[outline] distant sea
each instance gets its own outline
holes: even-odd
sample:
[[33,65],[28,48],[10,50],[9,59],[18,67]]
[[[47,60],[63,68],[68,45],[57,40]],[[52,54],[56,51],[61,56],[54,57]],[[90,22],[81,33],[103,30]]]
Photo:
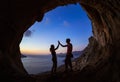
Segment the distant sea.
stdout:
[[[21,58],[21,59],[23,63],[24,67],[29,74],[36,74],[48,71],[51,71],[52,65],[52,59],[51,61],[52,57],[51,55],[36,55],[38,56],[34,55],[26,55],[26,57]],[[58,67],[64,64],[64,62],[65,56],[60,57],[62,56],[57,56],[58,63]],[[79,57],[77,56],[79,55],[75,56],[73,57],[75,58]]]

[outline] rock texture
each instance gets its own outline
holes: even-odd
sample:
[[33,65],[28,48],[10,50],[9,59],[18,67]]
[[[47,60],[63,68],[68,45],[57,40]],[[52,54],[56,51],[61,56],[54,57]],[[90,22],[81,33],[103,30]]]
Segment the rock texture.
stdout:
[[96,82],[99,80],[98,79],[102,82],[104,81],[109,82],[119,82],[120,80],[120,52],[120,24],[120,1],[118,0],[2,0],[0,3],[0,11],[1,9],[0,18],[0,38],[1,36],[0,43],[0,80],[5,77],[5,78],[16,81],[16,80],[21,79],[21,82],[27,82],[25,78],[29,78],[29,76],[23,66],[20,59],[21,57],[20,48],[19,50],[19,45],[23,36],[23,33],[36,21],[42,21],[42,19],[45,13],[59,6],[63,6],[68,4],[72,4],[79,3],[84,9],[88,15],[91,21],[92,21],[93,37],[89,38],[90,42],[88,46],[85,50],[84,54],[81,58],[80,57],[76,63],[78,65],[74,68],[81,70],[92,70],[88,72],[90,72],[94,71],[94,74],[96,74],[95,78],[98,78]]

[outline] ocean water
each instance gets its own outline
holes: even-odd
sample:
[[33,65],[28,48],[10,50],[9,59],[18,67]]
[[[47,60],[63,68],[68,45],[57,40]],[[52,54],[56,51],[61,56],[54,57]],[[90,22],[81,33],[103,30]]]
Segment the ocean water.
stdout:
[[[24,66],[24,67],[29,74],[36,74],[48,71],[51,71],[52,65],[52,60],[50,59],[52,59],[51,55],[41,55],[39,56],[29,56],[22,58],[21,59]],[[65,57],[57,57],[58,62],[58,66],[62,65],[63,63],[64,65],[64,61]]]
[[[41,55],[37,56],[33,55],[30,56],[29,54],[29,56],[22,58],[21,59],[24,66],[24,67],[29,74],[36,74],[48,71],[51,71],[52,65],[52,56],[50,55]],[[61,55],[58,56],[57,54],[57,63],[58,67],[64,64],[65,56],[65,54]],[[74,55],[74,58],[71,59],[73,60],[78,57],[80,56],[78,55]]]

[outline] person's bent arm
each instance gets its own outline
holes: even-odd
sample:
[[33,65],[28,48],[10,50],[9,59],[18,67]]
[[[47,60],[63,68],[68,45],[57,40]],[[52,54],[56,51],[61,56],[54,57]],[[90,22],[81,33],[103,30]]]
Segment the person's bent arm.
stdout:
[[62,45],[60,42],[60,41],[57,42],[63,47],[67,47],[67,45]]
[[61,43],[59,44],[63,47],[67,47],[67,45],[62,45]]

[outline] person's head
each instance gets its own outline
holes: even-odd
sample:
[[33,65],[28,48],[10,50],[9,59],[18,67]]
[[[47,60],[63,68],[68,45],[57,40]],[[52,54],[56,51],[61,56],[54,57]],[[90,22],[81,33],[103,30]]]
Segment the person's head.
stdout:
[[66,40],[66,43],[70,43],[70,39],[68,37]]
[[52,43],[51,48],[54,49],[54,45]]

